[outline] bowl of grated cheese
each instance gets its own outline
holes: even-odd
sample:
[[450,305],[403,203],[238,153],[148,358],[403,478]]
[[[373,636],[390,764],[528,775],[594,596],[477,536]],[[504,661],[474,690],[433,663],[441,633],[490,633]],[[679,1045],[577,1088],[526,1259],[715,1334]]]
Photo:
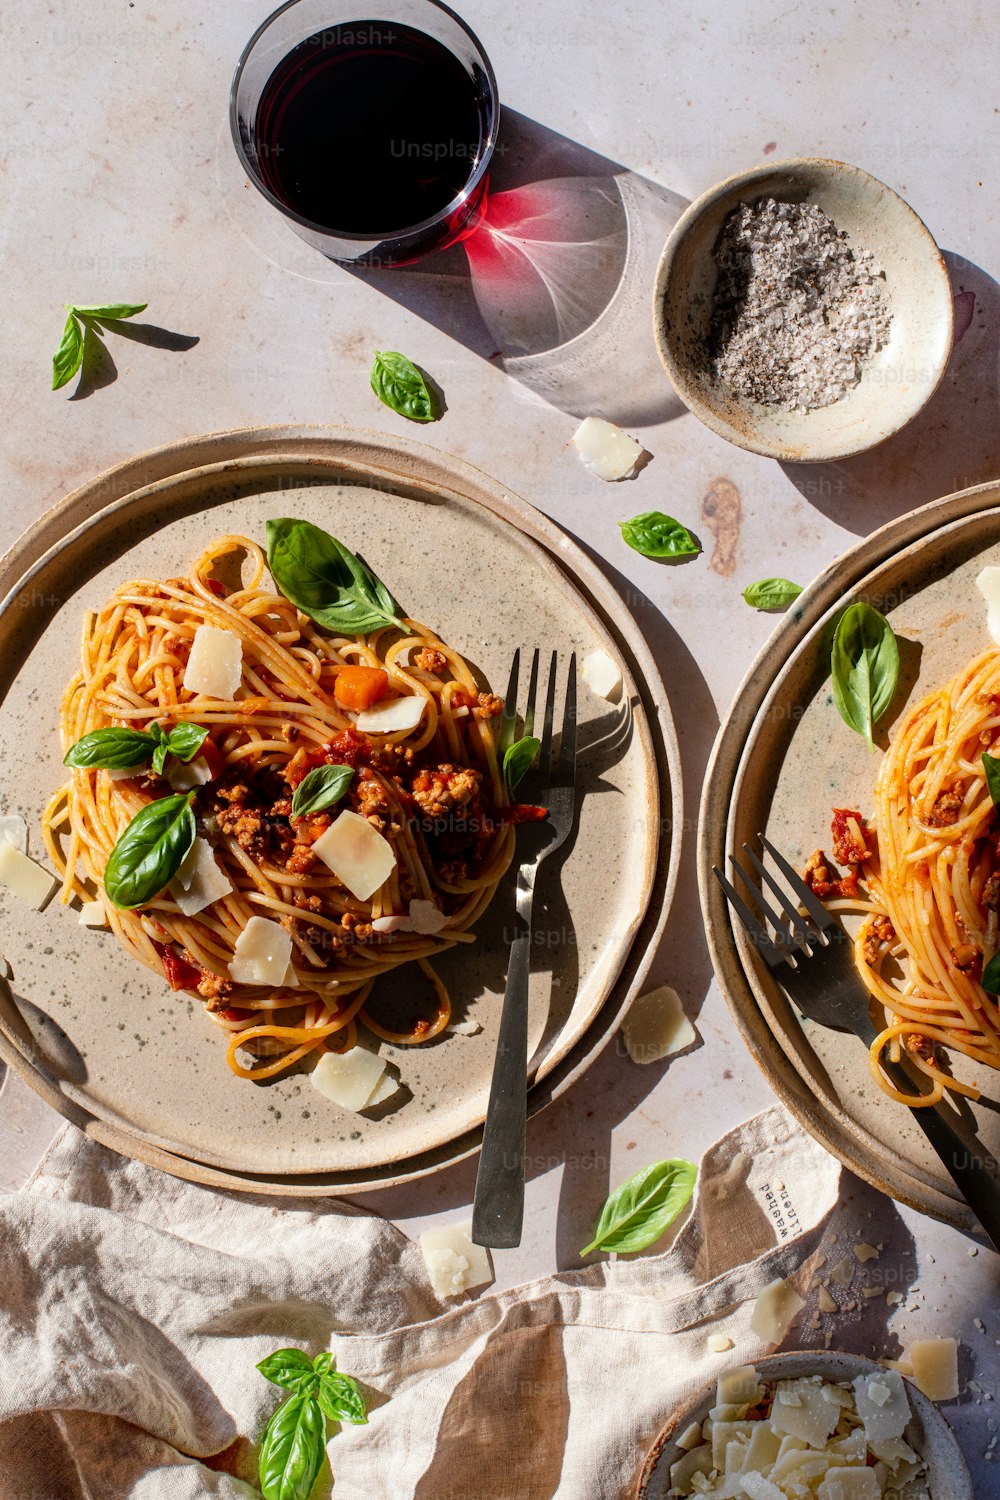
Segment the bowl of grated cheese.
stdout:
[[758,166],[719,183],[693,202],[678,220],[660,258],[653,295],[654,334],[660,358],[679,397],[709,428],[742,448],[788,462],[830,461],[866,451],[899,431],[926,405],[942,378],[953,344],[953,294],[947,268],[935,241],[916,213],[890,188],[857,167],[821,158],[802,158]]
[[884,1500],[973,1500],[971,1481],[953,1432],[932,1401],[895,1370],[849,1353],[818,1351],[780,1353],[722,1372],[719,1379],[673,1414],[647,1456],[635,1500],[673,1500],[688,1496],[737,1496],[755,1500]]

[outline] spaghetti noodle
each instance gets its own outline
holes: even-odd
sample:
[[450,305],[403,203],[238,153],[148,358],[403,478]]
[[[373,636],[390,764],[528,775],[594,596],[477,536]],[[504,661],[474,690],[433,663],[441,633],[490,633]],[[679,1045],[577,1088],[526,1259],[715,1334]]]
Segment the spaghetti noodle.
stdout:
[[[831,907],[865,914],[854,941],[856,966],[871,995],[884,1008],[886,1024],[870,1047],[870,1068],[877,1083],[897,1101],[922,1108],[937,1103],[946,1089],[977,1099],[980,1090],[953,1078],[938,1065],[937,1048],[943,1046],[1000,1069],[1000,1011],[996,997],[981,984],[984,967],[997,951],[1000,901],[1000,832],[982,758],[984,752],[1000,751],[1000,651],[992,649],[974,659],[951,680],[909,709],[884,756],[875,785],[873,828],[866,828],[858,815],[839,810],[834,816],[834,855],[852,871],[844,880],[831,881],[815,855],[806,874],[819,895],[833,894]],[[904,1047],[911,1062],[931,1080],[928,1092],[909,1095],[891,1085],[879,1062],[887,1046],[895,1062]],[[901,979],[883,972],[892,958],[901,966]]]
[[[384,1040],[413,1045],[437,1035],[450,1020],[449,996],[428,962],[442,950],[475,940],[471,927],[488,904],[513,853],[513,821],[497,756],[499,699],[479,689],[465,660],[416,620],[354,637],[323,632],[287,599],[264,586],[265,555],[252,540],[231,534],[214,541],[198,558],[189,577],[125,583],[83,623],[81,668],[63,693],[60,719],[64,750],[95,730],[195,724],[207,730],[193,811],[231,890],[192,917],[183,913],[169,885],[137,909],[122,909],[103,896],[108,919],[119,942],[146,967],[202,998],[212,1019],[228,1034],[227,1061],[240,1077],[268,1078],[317,1050],[350,1048],[359,1021]],[[43,815],[44,840],[62,878],[62,900],[93,899],[116,843],[137,812],[178,785],[167,766],[170,783],[150,770],[74,769]],[[368,900],[358,900],[311,848],[345,807],[376,827],[395,855],[391,874]],[[334,695],[339,674],[358,667],[382,671],[388,695],[422,697],[424,709],[415,730],[364,734]],[[234,982],[229,972],[238,939],[254,916],[278,923],[292,935],[292,967],[279,987]],[[241,682],[231,699],[205,697],[182,685],[195,633],[205,624],[228,632],[241,643]],[[408,961],[418,964],[433,986],[436,1012],[405,1030],[390,1031],[371,1013],[371,994],[378,977]],[[311,769],[327,765],[352,766],[354,774],[341,807],[293,817],[291,796]],[[232,552],[243,553],[243,582],[229,590],[213,574]],[[432,930],[415,930],[407,915],[414,901],[433,911]],[[236,1056],[240,1048],[260,1060],[250,1067]]]

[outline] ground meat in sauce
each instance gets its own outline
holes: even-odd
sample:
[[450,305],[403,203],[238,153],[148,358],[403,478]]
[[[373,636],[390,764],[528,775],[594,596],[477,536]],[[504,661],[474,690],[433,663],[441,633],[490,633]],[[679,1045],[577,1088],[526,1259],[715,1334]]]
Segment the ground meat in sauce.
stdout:
[[817,848],[809,858],[803,871],[803,878],[811,890],[821,899],[832,897],[852,897],[857,894],[859,881],[857,864],[849,866],[847,874],[840,876],[835,870],[831,873],[830,864],[822,850]]
[[959,783],[954,787],[939,793],[927,818],[928,825],[935,828],[951,826],[958,821],[965,795],[965,784]]
[[478,717],[486,719],[502,715],[504,705],[502,698],[494,694],[481,692],[478,696],[478,703],[472,712]]
[[[860,813],[847,809],[834,809],[831,827],[834,859],[840,864],[856,864],[871,857],[870,834]],[[858,833],[853,830],[857,825]]]
[[971,977],[980,978],[982,970],[982,953],[971,943],[965,942],[951,948],[950,955],[953,966],[960,972]]
[[889,918],[885,916],[875,916],[869,924],[864,937],[863,950],[865,960],[872,968],[877,964],[882,950],[882,945],[891,945],[896,939],[896,932]]
[[478,771],[445,763],[438,766],[419,770],[412,781],[412,798],[425,816],[436,821],[445,819],[456,810],[466,807],[479,790],[482,778]]
[[442,673],[447,665],[447,657],[441,652],[431,647],[424,647],[413,657],[413,664],[419,669],[429,673]]
[[920,1057],[924,1060],[930,1060],[934,1054],[933,1041],[921,1033],[916,1032],[905,1035],[904,1040],[905,1049],[911,1053]]

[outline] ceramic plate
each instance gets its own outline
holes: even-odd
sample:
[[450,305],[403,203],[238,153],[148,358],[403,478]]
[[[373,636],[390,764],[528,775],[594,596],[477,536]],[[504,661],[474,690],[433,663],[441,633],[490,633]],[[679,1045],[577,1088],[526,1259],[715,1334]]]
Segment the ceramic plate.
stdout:
[[[1000,485],[993,483],[940,500],[885,527],[850,551],[813,583],[768,643],[748,676],[718,737],[702,803],[699,868],[702,902],[716,974],[750,1049],[781,1097],[810,1131],[859,1175],[897,1198],[968,1229],[975,1221],[907,1110],[889,1100],[870,1078],[863,1044],[799,1019],[783,993],[734,927],[711,868],[762,830],[799,868],[814,848],[830,845],[830,808],[851,805],[870,815],[878,759],[838,716],[830,695],[828,628],[843,606],[860,598],[884,610],[900,640],[901,684],[889,716],[880,723],[875,738],[883,743],[908,704],[951,677],[964,662],[988,646],[984,601],[973,583],[982,566],[1000,563]],[[1000,1157],[1000,1075],[951,1053],[956,1077],[979,1082],[984,1102],[952,1111],[972,1150]]]
[[[968,1471],[955,1437],[941,1412],[909,1381],[906,1387],[913,1417],[905,1437],[927,1463],[930,1493],[953,1500],[972,1500],[972,1489]],[[682,1454],[675,1441],[693,1421],[702,1422],[716,1403],[716,1380],[673,1412],[646,1459],[635,1500],[665,1500],[670,1490],[669,1468]],[[810,1351],[781,1353],[752,1361],[763,1380],[798,1379],[818,1375],[831,1382],[848,1384],[860,1375],[878,1375],[883,1367],[870,1359],[839,1352]]]
[[[530,1044],[537,1105],[575,1075],[607,1036],[595,1023],[610,996],[622,1004],[643,970],[629,955],[655,892],[662,917],[676,851],[661,834],[677,804],[676,755],[661,688],[635,627],[591,564],[552,524],[483,475],[424,447],[366,434],[292,428],[217,435],[148,455],[88,485],[32,529],[0,566],[0,582],[10,589],[0,609],[0,752],[5,808],[23,813],[32,829],[31,853],[40,855],[39,814],[62,775],[56,724],[59,691],[76,667],[81,614],[126,579],[182,572],[212,536],[239,531],[262,541],[268,516],[295,513],[327,529],[361,552],[413,614],[435,628],[503,691],[514,647],[540,645],[582,655],[601,646],[620,662],[626,680],[622,704],[612,706],[583,688],[581,696],[578,829],[567,851],[540,882],[530,1003]],[[301,1071],[255,1086],[227,1069],[220,1034],[199,1006],[129,960],[109,933],[80,929],[75,911],[56,905],[33,913],[2,892],[3,950],[12,972],[0,1015],[3,1052],[52,1103],[111,1144],[192,1176],[314,1188],[381,1186],[470,1149],[485,1113],[512,922],[512,875],[478,926],[478,944],[448,951],[438,966],[453,996],[456,1018],[473,1017],[484,1029],[476,1036],[447,1035],[421,1048],[384,1048],[406,1084],[406,1103],[375,1118],[345,1113],[317,1094]],[[415,968],[401,983],[424,983]]]

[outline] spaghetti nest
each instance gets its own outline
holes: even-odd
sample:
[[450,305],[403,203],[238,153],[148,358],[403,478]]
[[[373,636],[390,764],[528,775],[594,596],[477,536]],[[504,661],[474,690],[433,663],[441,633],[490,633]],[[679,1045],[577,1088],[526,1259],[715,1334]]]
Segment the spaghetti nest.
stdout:
[[[886,1025],[870,1048],[872,1076],[893,1098],[911,1105],[933,1105],[946,1088],[977,1099],[980,1091],[949,1076],[935,1060],[938,1043],[994,1068],[1000,1067],[1000,1012],[995,994],[983,987],[984,968],[997,952],[1000,899],[1000,831],[982,754],[1000,751],[1000,651],[990,650],[969,663],[952,680],[910,708],[881,763],[874,794],[874,830],[860,826],[857,815],[835,813],[835,855],[846,856],[837,846],[837,818],[848,845],[855,844],[869,900],[847,891],[837,905],[871,914],[854,938],[857,967],[870,993],[885,1009]],[[932,1081],[928,1093],[908,1096],[891,1086],[878,1063],[887,1045],[895,1061],[904,1046],[914,1064]],[[901,979],[882,973],[891,958],[900,966]]]
[[[61,698],[61,731],[64,750],[95,729],[193,723],[207,730],[194,805],[198,835],[208,841],[231,890],[192,917],[184,915],[168,886],[137,910],[121,909],[102,897],[110,925],[124,948],[174,987],[198,993],[214,1021],[230,1034],[226,1060],[239,1076],[261,1078],[281,1071],[316,1049],[345,1050],[354,1044],[358,1019],[388,1042],[419,1043],[439,1033],[449,1023],[450,1001],[428,961],[446,948],[475,940],[471,927],[489,902],[513,852],[513,831],[496,749],[500,700],[480,691],[464,659],[416,621],[355,637],[326,634],[284,597],[264,588],[265,555],[250,539],[232,535],[217,539],[197,560],[189,577],[127,583],[83,623],[81,667]],[[73,770],[43,815],[45,840],[62,878],[62,900],[94,899],[116,841],[150,800],[173,793],[179,779],[167,767],[172,783],[146,771]],[[358,900],[311,848],[345,807],[369,821],[390,844],[395,860],[391,873],[369,900]],[[425,705],[415,730],[364,735],[333,696],[339,673],[358,666],[385,671],[388,696],[420,695]],[[377,977],[409,961],[420,964],[436,992],[436,1014],[401,1032],[382,1027],[367,1007]],[[242,645],[242,680],[231,700],[198,695],[182,686],[195,632],[206,624],[232,633]],[[279,988],[235,983],[229,974],[236,943],[254,916],[280,923],[292,936],[292,968]],[[292,794],[311,769],[340,763],[355,772],[338,807],[294,818]],[[244,584],[229,590],[213,576],[221,558],[242,551]],[[434,919],[412,931],[410,902]],[[236,1056],[241,1047],[259,1060],[249,1067]]]

